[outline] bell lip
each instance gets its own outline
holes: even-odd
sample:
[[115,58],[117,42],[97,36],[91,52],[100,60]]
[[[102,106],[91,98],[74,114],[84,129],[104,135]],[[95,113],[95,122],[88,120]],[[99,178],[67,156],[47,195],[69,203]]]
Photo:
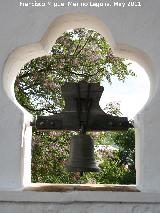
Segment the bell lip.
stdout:
[[92,137],[89,135],[85,133],[80,132],[80,133],[72,136],[71,139],[74,138],[78,137],[76,138],[82,138],[82,137],[86,138],[90,138],[92,141]]
[[82,167],[84,168],[80,167],[75,167],[68,165],[66,165],[67,170],[70,172],[100,172],[100,169],[98,167],[92,168],[86,168]]

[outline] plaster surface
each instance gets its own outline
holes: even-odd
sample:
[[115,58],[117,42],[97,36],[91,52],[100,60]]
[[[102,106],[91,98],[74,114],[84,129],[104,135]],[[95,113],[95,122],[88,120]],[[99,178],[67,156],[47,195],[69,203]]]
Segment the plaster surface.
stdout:
[[52,204],[32,203],[5,203],[1,203],[0,206],[0,211],[4,213],[9,213],[14,212],[19,213],[23,212],[24,213],[37,213],[37,211],[40,213],[91,213],[98,213],[96,212],[105,213],[111,213],[109,212],[118,213],[129,213],[127,212],[136,213],[159,213],[160,211],[160,204],[156,205],[150,204],[152,205],[142,204],[126,204],[128,205],[121,203],[117,204],[107,203],[108,204],[101,203],[97,204],[93,203],[87,203],[59,204]]
[[[65,30],[78,27],[83,27],[95,29],[103,35],[110,43],[114,52],[117,56],[121,56],[135,60],[143,66],[148,74],[150,79],[151,87],[150,97],[146,105],[137,115],[135,119],[136,135],[136,160],[137,182],[137,188],[144,192],[160,193],[160,157],[159,153],[160,147],[159,135],[160,125],[160,71],[159,73],[160,62],[159,58],[160,52],[160,15],[159,11],[160,5],[160,0],[141,0],[142,7],[108,7],[104,8],[86,7],[65,7],[53,8],[19,7],[19,1],[2,0],[0,8],[0,25],[1,29],[0,40],[0,101],[0,162],[0,168],[2,172],[0,174],[0,190],[20,190],[30,184],[31,132],[32,130],[28,123],[32,120],[32,116],[19,106],[14,96],[14,81],[20,69],[25,63],[33,58],[47,54],[47,53],[56,40]],[[157,210],[146,210],[152,212]],[[80,0],[75,1],[80,3]],[[138,212],[140,210],[133,210]]]
[[18,213],[24,212],[25,213],[69,213],[73,212],[80,213],[92,213],[90,212],[97,213],[97,212],[104,213],[111,213],[109,212],[118,213],[160,213],[160,194],[143,193],[135,192],[75,192],[77,191],[64,193],[52,192],[15,192],[11,192],[0,192],[0,212],[7,213],[15,212]]

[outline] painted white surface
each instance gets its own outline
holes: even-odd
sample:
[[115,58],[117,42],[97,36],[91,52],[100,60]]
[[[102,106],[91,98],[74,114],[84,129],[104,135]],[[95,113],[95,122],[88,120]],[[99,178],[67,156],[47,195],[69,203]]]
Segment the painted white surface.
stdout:
[[[40,8],[33,7],[23,8],[18,7],[18,1],[2,0],[0,8],[0,25],[1,29],[0,40],[0,101],[0,171],[0,190],[19,190],[30,183],[30,156],[31,128],[27,125],[32,118],[28,113],[19,106],[14,97],[13,87],[15,78],[19,70],[26,62],[35,57],[44,55],[49,50],[56,40],[65,30],[77,27],[85,27],[92,28],[99,32],[108,39],[111,44],[113,50],[117,56],[122,56],[136,61],[144,67],[149,76],[150,80],[151,90],[149,100],[141,112],[136,117],[135,122],[137,134],[136,137],[136,159],[137,181],[137,187],[144,192],[160,192],[160,157],[159,153],[160,147],[159,137],[160,123],[160,71],[159,73],[160,62],[159,58],[160,52],[160,15],[159,11],[160,5],[160,0],[141,0],[142,6],[134,8],[127,7],[107,7],[103,8],[87,7],[82,8],[78,7]],[[159,212],[153,209],[147,212]],[[133,211],[138,212],[144,212],[139,210]],[[80,3],[80,0],[75,1]]]
[[79,191],[57,192],[42,192],[26,191],[20,192],[22,191],[1,191],[0,194],[0,202],[6,201],[7,202],[28,202],[33,203],[37,202],[42,203],[58,203],[79,202],[90,202],[119,203],[149,203],[160,204],[160,193],[154,193],[132,192],[118,192],[90,191]]
[[143,193],[135,192],[75,192],[77,191],[64,193],[52,192],[15,192],[11,191],[9,192],[0,192],[0,212],[7,213],[22,213],[20,212],[27,213],[73,213],[98,213],[96,212],[105,213],[151,213],[160,213],[160,194]]
[[98,213],[96,212],[103,213],[112,213],[110,212],[117,213],[130,213],[128,212],[135,213],[159,213],[160,209],[160,205],[148,204],[125,204],[121,203],[117,204],[109,203],[97,203],[99,204],[93,203],[78,203],[58,204],[54,204],[34,203],[26,205],[25,203],[1,203],[0,206],[0,211],[4,213],[10,213],[12,212],[19,213],[23,212],[24,213],[52,213]]

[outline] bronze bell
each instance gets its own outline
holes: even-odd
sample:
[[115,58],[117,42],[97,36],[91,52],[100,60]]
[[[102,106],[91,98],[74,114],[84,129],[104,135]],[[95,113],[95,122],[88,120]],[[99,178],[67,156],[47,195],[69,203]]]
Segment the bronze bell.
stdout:
[[69,161],[66,167],[67,167],[68,171],[73,172],[98,172],[99,170],[99,169],[96,164],[94,156],[94,145],[93,141],[89,135],[83,134],[79,134],[81,135],[76,135],[72,136],[71,140],[70,149],[70,156]]
[[30,124],[40,130],[62,130],[79,131],[82,133],[71,138],[70,153],[71,153],[69,161],[67,165],[69,171],[84,173],[82,172],[95,172],[99,171],[94,158],[94,146],[93,141],[89,135],[85,135],[87,131],[109,131],[128,130],[128,128],[133,128],[133,125],[129,123],[127,117],[122,117],[114,116],[107,114],[100,108],[99,104],[100,98],[102,94],[104,88],[98,83],[89,83],[83,80],[77,83],[70,82],[66,82],[61,88],[64,98],[65,102],[65,106],[63,111],[49,116],[39,116]]

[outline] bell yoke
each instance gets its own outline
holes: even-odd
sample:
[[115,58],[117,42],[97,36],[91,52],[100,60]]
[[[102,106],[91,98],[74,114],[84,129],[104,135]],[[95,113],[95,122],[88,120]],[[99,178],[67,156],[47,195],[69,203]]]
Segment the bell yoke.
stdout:
[[102,94],[104,89],[99,83],[89,83],[83,80],[77,83],[66,83],[61,87],[63,98],[64,96],[65,104],[64,110],[60,113],[48,116],[39,116],[30,124],[39,130],[64,130],[79,131],[79,134],[72,136],[71,141],[70,148],[71,156],[67,165],[67,169],[70,171],[81,172],[96,172],[100,170],[96,165],[94,157],[94,145],[93,141],[90,136],[85,133],[88,131],[116,131],[127,130],[134,126],[129,122],[127,117],[114,116],[107,114],[100,108],[99,103]]

